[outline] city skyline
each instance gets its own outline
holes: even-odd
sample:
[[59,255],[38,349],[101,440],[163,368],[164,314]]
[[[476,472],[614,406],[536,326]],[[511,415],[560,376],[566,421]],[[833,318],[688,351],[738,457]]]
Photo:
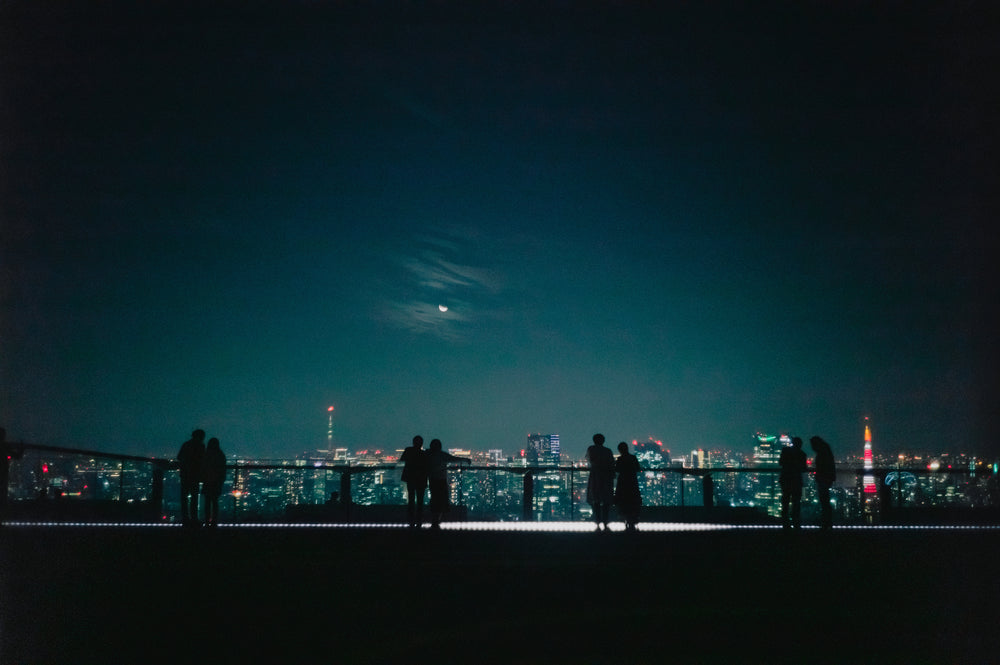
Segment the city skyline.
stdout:
[[[355,456],[345,452],[332,467],[312,456],[289,461],[231,458],[225,486],[225,520],[281,520],[320,522],[342,514],[344,497],[349,493],[351,506],[376,506],[365,519],[392,520],[399,517],[407,499],[393,452],[358,451]],[[104,510],[169,521],[176,518],[179,507],[178,475],[155,463],[131,462],[125,466],[117,460],[30,450],[13,465],[9,496],[22,516],[43,515],[69,503],[52,503],[56,498],[72,502],[79,514]],[[642,470],[640,488],[647,519],[655,522],[670,517],[659,508],[703,506],[705,483],[713,485],[714,507],[733,520],[738,517],[727,509],[753,510],[757,519],[780,516],[777,468],[780,450],[787,437],[761,435],[752,456],[724,450],[696,450],[678,455],[654,441],[634,446]],[[983,516],[996,504],[997,464],[956,454],[953,459],[893,456],[872,465],[870,456],[855,456],[851,464],[839,464],[833,492],[838,524],[878,523],[881,511],[896,508],[949,508],[953,510],[983,509]],[[586,501],[586,466],[577,461],[532,460],[523,453],[504,460],[496,451],[463,451],[455,453],[472,458],[472,465],[460,465],[449,474],[452,503],[463,507],[459,520],[588,520],[592,517]],[[814,482],[806,481],[804,499],[809,516],[817,512]],[[525,495],[526,479],[530,476],[534,490]],[[525,468],[534,468],[533,476],[524,475]],[[155,510],[162,500],[162,515]],[[349,467],[347,483],[342,472]]]
[[559,433],[562,456],[579,459],[597,431],[610,442],[657,439],[672,449],[723,447],[751,450],[753,431],[823,436],[837,452],[858,449],[863,417],[872,418],[876,449],[961,449],[984,456],[1000,454],[994,312],[999,301],[995,239],[998,134],[991,101],[999,95],[994,9],[982,4],[912,8],[724,3],[708,6],[514,5],[354,6],[321,2],[290,6],[186,10],[165,5],[97,9],[9,4],[0,9],[0,124],[5,134],[0,175],[0,422],[10,440],[145,455],[174,452],[196,427],[221,440],[223,448],[274,459],[321,447],[405,446],[415,433],[466,449],[512,448],[530,432]]

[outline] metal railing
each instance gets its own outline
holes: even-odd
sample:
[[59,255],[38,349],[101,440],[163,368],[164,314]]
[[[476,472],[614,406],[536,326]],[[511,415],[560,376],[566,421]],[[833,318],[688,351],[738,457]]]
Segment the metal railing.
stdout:
[[[8,444],[0,504],[0,520],[24,520],[179,521],[180,485],[175,461],[51,446]],[[220,506],[220,520],[227,522],[405,522],[406,491],[396,464],[356,465],[289,460],[272,462],[236,460],[229,464]],[[998,475],[991,470],[896,468],[868,470],[841,467],[831,493],[836,524],[858,524],[932,522],[999,522]],[[494,521],[577,521],[591,518],[586,492],[589,469],[582,466],[459,466],[450,470],[451,519]],[[727,521],[773,523],[780,517],[780,492],[777,467],[735,467],[698,469],[672,466],[644,469],[639,478],[643,504],[641,521]],[[814,482],[805,478],[801,515],[806,523],[818,523],[819,511]],[[865,492],[864,473],[875,475],[875,491]]]

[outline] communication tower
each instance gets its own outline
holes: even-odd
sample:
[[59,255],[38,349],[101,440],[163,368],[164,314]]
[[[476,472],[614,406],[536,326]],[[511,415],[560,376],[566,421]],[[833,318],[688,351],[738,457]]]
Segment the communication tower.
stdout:
[[870,427],[867,422],[868,418],[866,417],[866,421],[864,435],[863,492],[866,494],[873,494],[877,493],[877,488],[873,468],[872,437]]

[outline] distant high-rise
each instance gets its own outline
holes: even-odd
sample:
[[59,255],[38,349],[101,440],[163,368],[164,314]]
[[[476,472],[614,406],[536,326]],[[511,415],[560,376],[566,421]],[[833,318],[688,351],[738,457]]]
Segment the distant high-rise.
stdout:
[[758,432],[753,437],[757,442],[754,447],[753,460],[756,465],[777,465],[780,459],[781,445],[778,436],[765,434]]
[[[780,505],[779,500],[781,495],[775,474],[763,474],[753,477],[754,493],[754,500],[757,505],[766,506],[769,514],[777,517],[780,513]],[[777,435],[770,435],[758,432],[753,437],[757,442],[754,447],[753,458],[754,465],[773,467],[779,464],[782,443]]]
[[560,440],[558,434],[532,434],[527,437],[527,450],[530,463],[536,463],[542,466],[557,466],[560,461]]
[[655,467],[663,466],[665,459],[668,463],[670,459],[670,450],[664,448],[661,441],[656,441],[651,438],[643,443],[636,440],[632,442],[634,453],[638,458],[642,466],[646,467],[650,466]]

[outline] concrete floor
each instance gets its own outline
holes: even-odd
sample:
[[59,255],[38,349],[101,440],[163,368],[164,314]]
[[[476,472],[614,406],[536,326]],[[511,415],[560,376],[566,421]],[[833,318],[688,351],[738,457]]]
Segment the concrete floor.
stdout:
[[0,663],[901,663],[1000,663],[996,632],[1000,611],[1000,531],[892,531],[856,530],[785,532],[778,530],[612,533],[413,531],[405,529],[236,529],[17,527],[0,527]]

